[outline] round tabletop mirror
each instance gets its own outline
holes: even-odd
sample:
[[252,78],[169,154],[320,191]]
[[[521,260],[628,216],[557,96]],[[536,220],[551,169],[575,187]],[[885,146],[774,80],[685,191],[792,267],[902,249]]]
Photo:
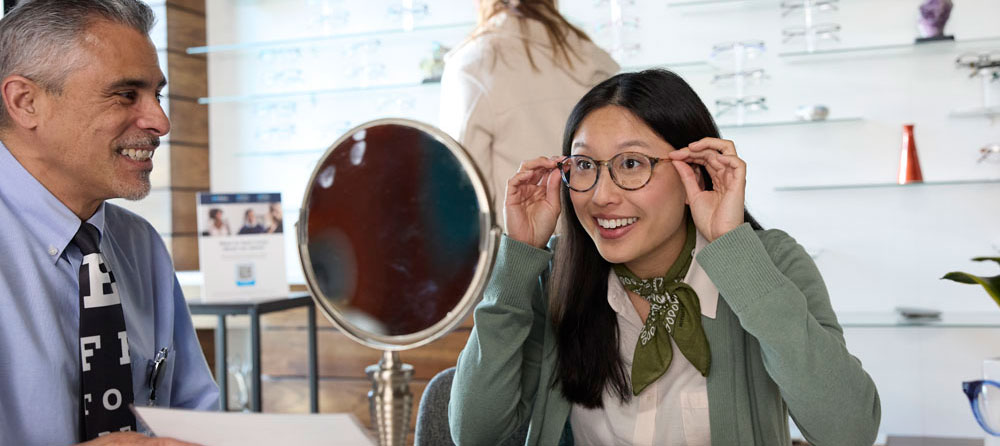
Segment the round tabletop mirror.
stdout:
[[360,125],[338,139],[321,157],[307,185],[297,227],[299,250],[308,286],[318,306],[334,324],[359,343],[382,350],[397,351],[421,346],[443,335],[462,322],[481,294],[491,270],[499,237],[485,183],[466,151],[445,133],[427,124],[403,119],[383,119]]

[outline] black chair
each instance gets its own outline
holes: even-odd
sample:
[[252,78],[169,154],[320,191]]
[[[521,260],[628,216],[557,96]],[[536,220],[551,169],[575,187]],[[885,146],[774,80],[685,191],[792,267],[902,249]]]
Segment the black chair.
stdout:
[[[426,387],[423,394],[419,405],[415,429],[414,446],[454,446],[451,436],[448,418],[448,407],[452,382],[454,377],[455,368],[453,367],[442,371],[433,377]],[[526,440],[528,428],[528,423],[526,422],[508,438],[496,444],[499,446],[523,446]]]

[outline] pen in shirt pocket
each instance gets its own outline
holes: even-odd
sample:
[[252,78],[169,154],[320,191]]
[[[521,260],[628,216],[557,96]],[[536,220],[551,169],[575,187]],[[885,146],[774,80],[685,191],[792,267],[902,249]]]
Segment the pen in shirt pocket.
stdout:
[[168,356],[168,349],[166,347],[159,349],[151,363],[151,368],[148,375],[147,384],[150,390],[149,393],[148,406],[154,406],[157,396],[156,392],[160,376],[162,374],[165,367]]

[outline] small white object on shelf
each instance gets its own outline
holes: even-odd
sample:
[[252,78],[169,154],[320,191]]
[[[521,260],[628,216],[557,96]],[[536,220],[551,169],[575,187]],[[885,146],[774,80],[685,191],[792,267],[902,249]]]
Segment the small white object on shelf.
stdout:
[[829,108],[824,105],[809,105],[807,106],[802,106],[798,107],[795,113],[797,118],[804,121],[825,121],[829,114]]
[[1000,106],[996,106],[992,107],[981,107],[963,110],[957,110],[949,113],[949,117],[954,118],[978,118],[982,117],[993,118],[1000,116]]

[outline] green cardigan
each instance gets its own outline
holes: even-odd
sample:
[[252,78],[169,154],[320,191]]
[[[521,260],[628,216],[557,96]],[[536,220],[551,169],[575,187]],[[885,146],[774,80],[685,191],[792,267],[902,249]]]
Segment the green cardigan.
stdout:
[[[754,232],[746,223],[702,248],[696,259],[720,292],[716,318],[701,317],[711,349],[712,368],[707,379],[712,445],[765,446],[790,445],[789,413],[807,440],[814,445],[873,445],[880,421],[880,403],[875,385],[856,358],[849,353],[818,269],[800,245],[779,229]],[[475,309],[475,326],[458,360],[449,407],[449,420],[453,438],[457,445],[493,445],[506,438],[530,418],[526,446],[573,444],[567,421],[572,405],[564,398],[556,380],[556,344],[544,286],[553,253],[504,237],[500,245],[497,262],[481,303]]]

